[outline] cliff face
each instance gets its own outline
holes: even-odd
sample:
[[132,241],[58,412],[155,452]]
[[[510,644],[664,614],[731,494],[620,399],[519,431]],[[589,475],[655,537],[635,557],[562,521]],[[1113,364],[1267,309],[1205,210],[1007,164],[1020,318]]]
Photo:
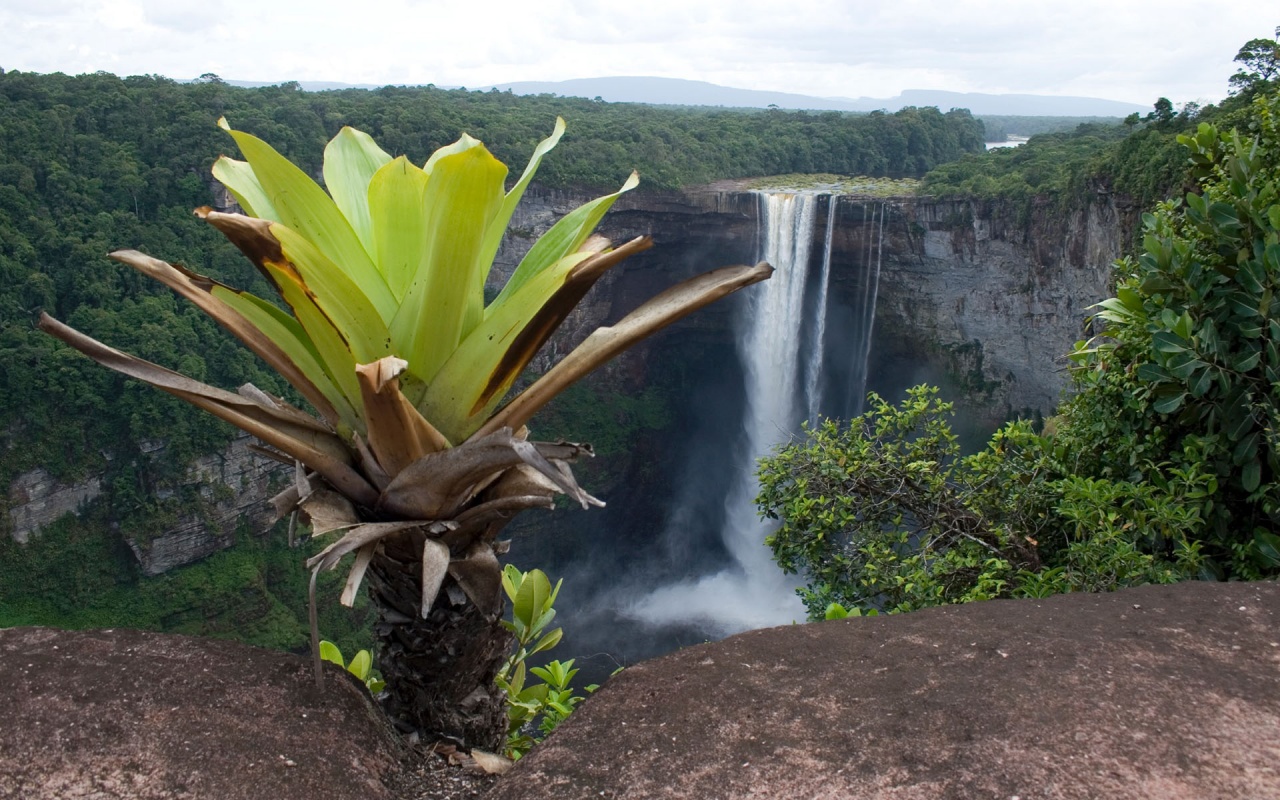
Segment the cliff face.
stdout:
[[[248,449],[254,439],[242,434],[220,451],[196,459],[172,486],[150,487],[147,491],[162,502],[179,495],[190,499],[160,533],[148,536],[133,530],[121,530],[122,538],[134,554],[144,575],[156,575],[205,557],[232,545],[237,527],[256,533],[267,530],[274,516],[269,500],[287,479],[289,469]],[[8,491],[8,534],[22,544],[62,516],[76,513],[105,493],[103,476],[91,476],[82,481],[63,485],[41,469],[19,475]],[[143,459],[160,453],[163,443],[146,442],[140,447]]]
[[[1062,356],[1079,337],[1086,307],[1108,295],[1109,264],[1131,239],[1138,214],[1103,195],[1067,215],[1043,207],[1026,216],[997,205],[914,198],[836,197],[826,364],[838,376],[856,356],[848,336],[849,323],[863,299],[865,270],[879,269],[868,388],[888,395],[924,379],[941,385],[976,427],[991,427],[1012,413],[1050,412],[1063,385]],[[594,410],[632,436],[586,470],[590,488],[610,500],[610,509],[590,515],[547,515],[521,524],[562,531],[566,547],[579,547],[577,525],[614,530],[616,535],[594,548],[624,552],[643,545],[663,525],[681,467],[706,456],[706,427],[731,441],[741,414],[741,371],[734,348],[734,317],[740,303],[734,297],[699,311],[601,370],[585,382],[586,403],[619,407]],[[618,201],[599,231],[616,242],[650,234],[656,245],[604,277],[534,362],[531,373],[543,371],[598,326],[608,324],[671,284],[718,266],[755,261],[759,245],[757,196],[728,185],[681,194],[629,193]],[[199,488],[199,509],[146,541],[128,540],[144,572],[155,575],[230,545],[237,524],[255,531],[266,524],[269,498],[282,478],[278,467],[249,451],[243,438],[192,465],[181,484]],[[73,512],[105,491],[101,476],[63,486],[39,470],[22,475],[8,489],[8,533],[21,543],[60,516]],[[512,233],[499,254],[489,283],[500,287],[535,240],[564,213],[591,198],[573,192],[530,192],[511,222]],[[661,385],[661,400],[638,411],[625,404]],[[572,437],[582,414],[565,410],[564,429],[545,432]],[[822,253],[826,227],[815,224],[813,252]],[[646,427],[634,419],[647,413],[662,418]],[[824,198],[820,213],[825,221],[832,200]]]
[[[883,201],[882,257],[871,362],[871,388],[893,391],[924,379],[941,384],[974,422],[989,427],[1014,414],[1048,413],[1055,407],[1065,382],[1065,355],[1084,334],[1086,308],[1110,295],[1110,265],[1130,243],[1137,220],[1136,210],[1116,204],[1111,196],[1099,196],[1083,207],[1061,215],[1049,207],[1035,208],[1029,216],[998,205],[910,198]],[[855,222],[838,224],[833,281],[842,286],[856,270],[840,268],[866,258],[867,240],[877,234],[855,220],[874,216],[876,202],[841,197],[838,214]]]

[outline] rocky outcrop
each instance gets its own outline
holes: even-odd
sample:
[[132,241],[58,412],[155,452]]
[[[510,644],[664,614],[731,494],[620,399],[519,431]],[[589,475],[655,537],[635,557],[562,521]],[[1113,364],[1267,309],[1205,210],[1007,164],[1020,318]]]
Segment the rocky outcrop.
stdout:
[[[254,440],[243,434],[218,452],[195,459],[178,482],[150,489],[154,496],[161,501],[180,495],[194,498],[179,515],[177,521],[156,535],[145,539],[125,531],[124,538],[146,575],[155,575],[205,557],[232,544],[237,527],[255,533],[263,532],[274,520],[270,499],[287,478],[288,468],[249,449]],[[10,487],[8,516],[13,539],[24,544],[43,527],[66,515],[76,513],[103,493],[103,476],[95,475],[74,483],[61,483],[39,469],[20,475]],[[164,446],[162,442],[143,442],[138,446],[142,458],[159,458]]]
[[1164,798],[1178,800],[1280,796],[1280,640],[1280,584],[1192,582],[1174,586],[1151,586],[1104,595],[1074,594],[1042,600],[1002,600],[750,632],[629,667],[609,682],[484,795],[491,800],[546,798],[921,798]]
[[156,537],[144,540],[126,535],[125,540],[137,558],[145,575],[158,575],[176,567],[196,561],[231,545],[238,527],[252,533],[264,532],[275,520],[274,511],[269,501],[287,478],[288,468],[252,450],[250,446],[256,440],[241,434],[220,452],[199,458],[188,469],[179,488],[157,491],[159,499],[165,499],[186,486],[196,489],[199,499],[190,513],[183,514],[175,524]]
[[960,401],[995,422],[1011,414],[1048,413],[1057,405],[1065,380],[1065,356],[1075,341],[1085,337],[1084,325],[1088,307],[1111,295],[1111,263],[1125,252],[1133,237],[1138,213],[1109,195],[1100,195],[1069,211],[1043,206],[1028,210],[987,203],[917,199],[889,202],[877,313],[873,372],[884,379],[896,369],[909,373],[928,368],[938,371]]
[[18,476],[8,488],[8,517],[10,534],[14,540],[24,544],[43,527],[68,514],[73,514],[100,495],[102,490],[101,479],[96,475],[80,482],[64,483],[57,480],[45,470],[39,468]]
[[406,795],[391,789],[402,771],[403,747],[361,685],[330,664],[324,693],[317,692],[309,666],[302,657],[229,642],[122,630],[71,632],[34,628],[0,629],[0,695],[14,723],[0,729],[0,798],[35,800],[73,798],[236,798],[388,800]]

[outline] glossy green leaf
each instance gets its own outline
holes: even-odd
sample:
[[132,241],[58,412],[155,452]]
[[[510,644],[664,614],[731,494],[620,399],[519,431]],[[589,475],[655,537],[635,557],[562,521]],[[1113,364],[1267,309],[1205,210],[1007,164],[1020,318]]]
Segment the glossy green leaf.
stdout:
[[550,594],[550,582],[546,575],[540,570],[535,569],[526,574],[524,579],[519,588],[516,599],[513,604],[513,617],[525,623],[526,627],[531,627],[537,618],[542,614]]
[[403,301],[410,285],[417,276],[426,258],[428,242],[421,229],[421,222],[425,215],[425,193],[428,180],[428,174],[402,156],[389,162],[376,172],[368,186],[368,207],[371,218],[373,249],[378,264],[396,301]]
[[1261,432],[1256,430],[1248,435],[1240,439],[1232,451],[1233,462],[1237,466],[1243,465],[1247,461],[1255,460],[1258,456],[1259,444],[1261,437]]
[[385,324],[394,316],[397,307],[383,279],[348,221],[331,198],[304,172],[260,139],[247,133],[228,129],[246,158],[269,200],[273,203],[279,221],[305,239],[332,263],[338,265],[374,306]]
[[1255,533],[1253,541],[1255,550],[1266,564],[1272,568],[1280,567],[1280,536],[1260,529]]
[[1180,407],[1187,396],[1185,392],[1180,392],[1160,398],[1153,403],[1153,408],[1156,412],[1164,414],[1169,414],[1175,411]]
[[1189,383],[1190,392],[1192,397],[1199,398],[1203,397],[1209,390],[1212,387],[1214,374],[1211,369],[1206,368],[1195,373]]
[[1247,349],[1239,354],[1233,366],[1236,371],[1243,372],[1248,372],[1256,368],[1261,360],[1262,350],[1260,346],[1254,344],[1253,348]]
[[1248,292],[1253,295],[1260,295],[1267,280],[1265,269],[1261,263],[1255,260],[1246,260],[1239,264],[1235,277],[1238,283]]
[[1159,331],[1153,335],[1153,347],[1157,352],[1174,354],[1189,352],[1188,344],[1185,339],[1170,331]]
[[370,221],[369,186],[371,178],[378,169],[391,160],[391,156],[381,149],[367,133],[344,126],[325,148],[323,162],[323,172],[325,184],[336,206],[347,220],[371,259],[376,259]]
[[523,573],[519,568],[512,564],[508,564],[503,568],[502,579],[502,585],[509,601],[514,603],[518,590],[523,578]]
[[541,638],[529,653],[531,655],[551,649],[557,645],[562,640],[563,632],[562,628],[555,628]]
[[322,660],[338,665],[340,667],[345,667],[345,662],[340,650],[334,643],[323,639],[320,643],[320,653]]
[[358,679],[363,682],[367,680],[372,668],[372,658],[369,650],[363,649],[355,654],[346,669]]
[[1257,490],[1261,483],[1261,461],[1255,458],[1243,465],[1241,472],[1241,483],[1246,492],[1253,492]]
[[1156,364],[1149,362],[1144,362],[1137,367],[1136,374],[1139,379],[1148,382],[1159,382],[1169,380],[1171,376],[1164,368]]
[[[486,230],[502,202],[506,168],[480,144],[434,159],[424,194],[424,217],[421,230],[426,243],[426,254],[390,327],[398,355],[409,362],[409,372],[429,385],[440,367],[483,316],[483,270],[479,258]],[[409,398],[417,405],[420,398]]]

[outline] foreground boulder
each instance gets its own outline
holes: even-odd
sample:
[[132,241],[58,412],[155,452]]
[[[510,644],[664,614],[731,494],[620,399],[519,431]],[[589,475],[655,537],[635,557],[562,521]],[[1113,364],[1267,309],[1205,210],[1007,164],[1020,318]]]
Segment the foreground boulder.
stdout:
[[751,632],[628,667],[492,788],[486,798],[895,798],[1280,798],[1280,585],[1273,583],[1188,583],[1095,595],[1071,595],[1042,600],[993,601],[885,617],[851,619]]
[[404,751],[363,688],[337,668],[327,669],[324,694],[317,693],[309,663],[300,657],[224,641],[121,630],[70,632],[38,628],[0,629],[0,697],[6,721],[0,728],[0,798],[192,798],[296,800],[378,800],[395,796],[387,785],[400,783]]

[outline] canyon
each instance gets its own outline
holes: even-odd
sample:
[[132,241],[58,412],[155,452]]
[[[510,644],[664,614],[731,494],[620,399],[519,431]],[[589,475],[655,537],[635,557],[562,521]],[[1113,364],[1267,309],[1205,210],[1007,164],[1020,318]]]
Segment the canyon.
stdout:
[[[1026,207],[912,196],[817,195],[808,270],[823,269],[818,253],[828,255],[821,366],[824,415],[846,416],[858,410],[863,388],[893,398],[915,383],[936,383],[958,408],[957,429],[973,443],[1011,416],[1050,415],[1065,384],[1065,353],[1082,337],[1089,306],[1109,295],[1110,263],[1124,252],[1134,235],[1139,210],[1101,189],[1068,210],[1048,203]],[[585,624],[629,638],[616,624],[620,598],[656,582],[701,576],[728,556],[718,534],[731,478],[724,466],[743,450],[744,368],[735,344],[735,320],[744,313],[746,298],[732,297],[693,314],[589,377],[536,423],[534,437],[593,441],[600,456],[582,467],[580,479],[609,506],[589,513],[566,510],[524,515],[511,526],[513,562],[566,577],[564,608],[594,611]],[[667,286],[716,266],[756,261],[762,252],[761,197],[741,183],[723,183],[675,193],[633,191],[621,197],[599,231],[616,242],[647,234],[655,245],[603,278],[533,363],[531,373],[543,371],[599,325],[607,325]],[[197,493],[201,506],[162,531],[141,538],[121,530],[144,575],[160,574],[231,545],[235,528],[260,531],[270,517],[268,500],[288,471],[253,454],[238,438],[156,491]],[[6,534],[22,543],[59,517],[108,498],[110,488],[100,475],[63,485],[38,470],[18,476],[7,491]],[[559,216],[590,198],[576,191],[530,191],[517,211],[489,282],[500,285],[531,245]],[[869,344],[859,317],[874,309]],[[879,277],[868,306],[868,271]],[[702,640],[697,630],[672,634]]]

